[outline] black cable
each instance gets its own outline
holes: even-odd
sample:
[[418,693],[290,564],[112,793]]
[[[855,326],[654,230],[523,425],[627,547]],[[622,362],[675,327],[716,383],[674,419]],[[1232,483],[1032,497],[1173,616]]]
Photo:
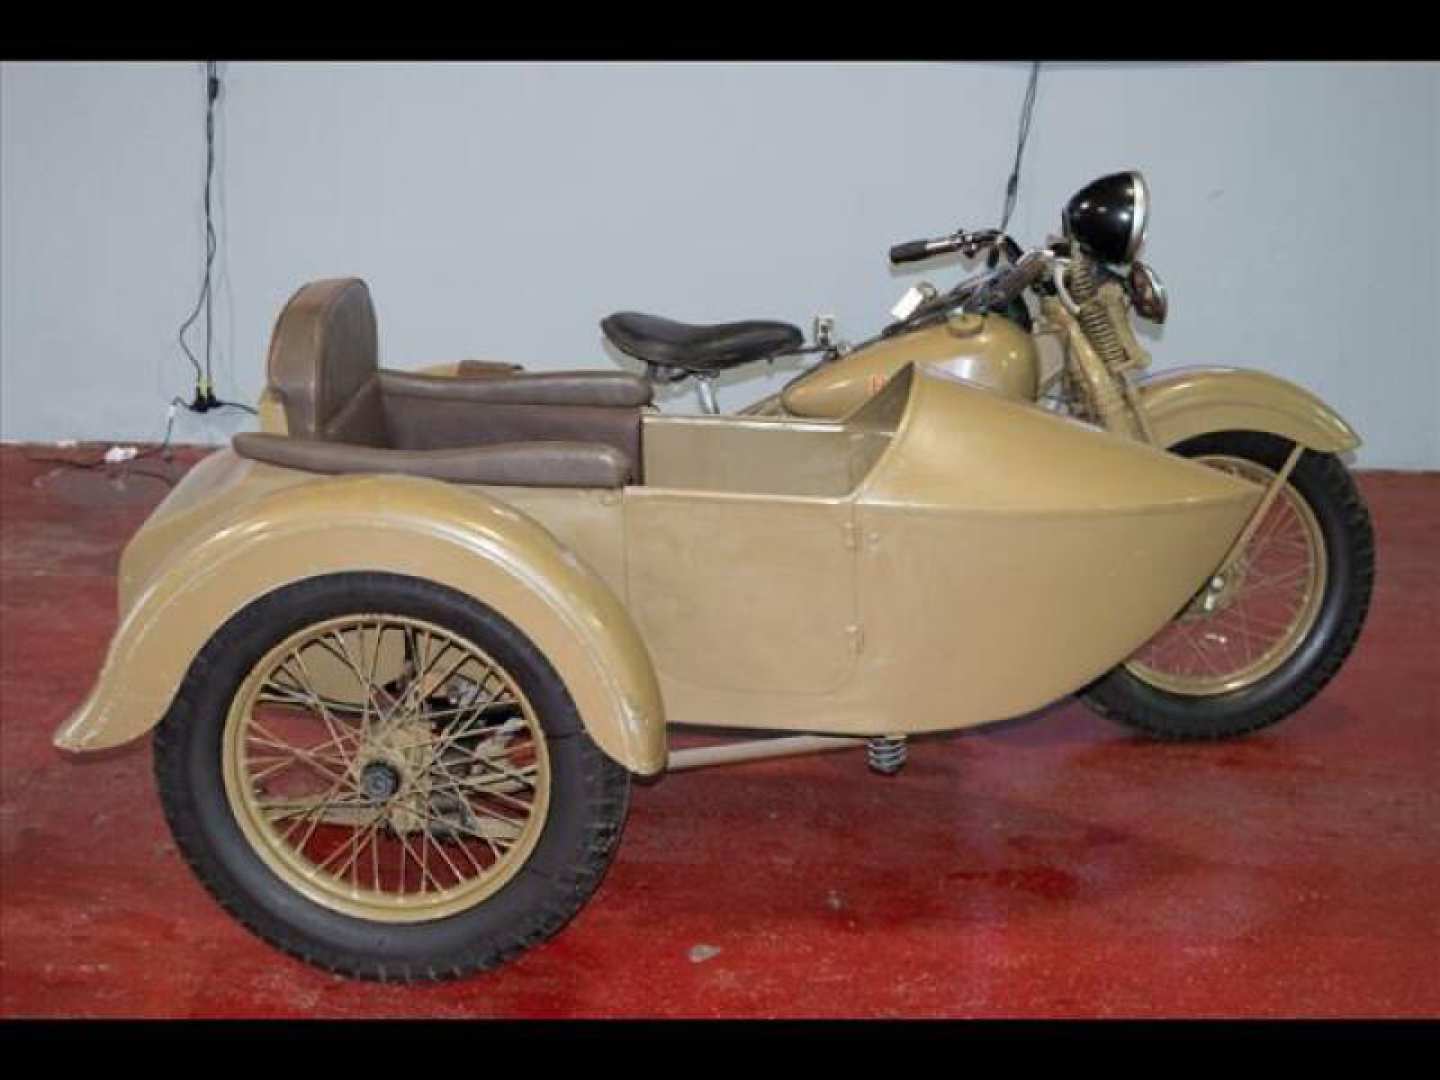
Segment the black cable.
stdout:
[[144,457],[151,456],[158,453],[169,459],[168,449],[173,429],[176,407],[186,407],[186,403],[178,397],[172,399],[164,435],[160,444],[146,451],[138,453],[133,460],[137,460]]
[[[150,448],[122,461],[114,462],[115,465],[127,465],[142,458],[153,458],[155,454],[165,455],[168,462],[168,449],[170,449],[170,435],[176,425],[176,408],[185,409],[190,408],[178,397],[170,397],[170,415],[166,420],[166,432],[158,445]],[[81,469],[94,469],[103,468],[110,463],[101,455],[93,461],[75,461],[75,458],[58,458],[37,454],[27,454],[23,450],[19,452],[24,459],[50,465],[68,465],[72,468]],[[163,479],[158,472],[141,472],[141,475]],[[243,409],[249,406],[238,406]]]
[[[179,330],[176,338],[195,371],[197,384],[195,400],[185,406],[195,411],[203,412],[218,405],[213,394],[212,367],[213,334],[212,271],[218,243],[213,225],[212,202],[212,186],[215,160],[214,143],[214,110],[220,87],[216,61],[206,61],[206,172],[204,195],[206,253],[202,285],[194,308]],[[198,319],[203,308],[205,316],[205,363],[203,372],[185,337],[186,333]]]
[[36,463],[49,464],[54,464],[82,469],[90,469],[99,468],[107,464],[103,459],[92,461],[79,461],[72,459],[49,456],[33,455],[22,449],[21,453],[25,460]]
[[[28,461],[41,464],[53,464],[64,467],[88,470],[102,469],[111,464],[103,459],[92,461],[80,461],[64,458],[30,454],[22,451],[22,456]],[[164,474],[143,469],[134,468],[131,463],[156,452],[157,448],[138,454],[134,457],[123,462],[114,463],[124,476],[135,475],[150,477],[162,481],[173,488],[176,480]]]
[[[1006,231],[1017,200],[1022,157],[1030,128],[1041,62],[1033,62],[1022,109],[1017,145],[1013,167],[1006,186],[1005,201],[1001,224],[998,231],[1003,235]],[[998,245],[995,251],[998,256]]]
[[[213,390],[213,265],[219,245],[213,222],[212,190],[215,161],[215,105],[220,89],[217,61],[206,61],[206,173],[204,196],[206,254],[201,288],[193,310],[178,331],[177,339],[196,374],[195,398],[188,402],[178,396],[171,399],[164,435],[160,443],[123,461],[111,463],[102,458],[90,461],[22,453],[26,460],[38,463],[50,463],[78,469],[98,469],[113,464],[129,473],[153,477],[173,486],[173,480],[161,474],[132,468],[130,463],[157,455],[169,460],[169,450],[177,408],[183,408],[202,413],[212,409],[235,408],[257,415],[257,410],[245,404],[218,399]],[[184,336],[198,319],[202,310],[205,316],[205,361],[203,369]]]

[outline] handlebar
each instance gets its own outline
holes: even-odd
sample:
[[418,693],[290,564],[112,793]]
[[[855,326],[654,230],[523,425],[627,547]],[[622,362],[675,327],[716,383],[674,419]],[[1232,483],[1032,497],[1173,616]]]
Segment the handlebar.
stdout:
[[1007,235],[993,229],[969,233],[962,229],[944,237],[908,241],[891,247],[889,254],[890,261],[895,265],[917,261],[957,251],[971,258],[986,246],[997,245],[1011,262],[1017,262],[1021,257],[1021,248]]
[[1051,262],[1048,252],[1034,251],[1021,257],[1017,263],[983,286],[974,295],[980,307],[1004,307],[1025,289],[1034,284],[1050,270]]
[[891,247],[889,253],[890,262],[896,265],[904,263],[923,260],[938,255],[958,250],[962,247],[964,242],[959,234],[930,240],[918,240],[908,241]]
[[962,229],[946,237],[908,241],[891,247],[889,254],[892,264],[914,262],[956,250],[971,258],[987,247],[991,250],[990,264],[993,268],[1002,252],[1012,265],[1003,270],[995,270],[959,284],[947,293],[933,296],[919,304],[908,316],[886,327],[883,334],[887,335],[924,323],[945,312],[957,309],[977,313],[1006,308],[1026,289],[1036,285],[1054,269],[1057,259],[1069,257],[1069,245],[1062,242],[1025,252],[1007,235],[993,228],[969,234]]

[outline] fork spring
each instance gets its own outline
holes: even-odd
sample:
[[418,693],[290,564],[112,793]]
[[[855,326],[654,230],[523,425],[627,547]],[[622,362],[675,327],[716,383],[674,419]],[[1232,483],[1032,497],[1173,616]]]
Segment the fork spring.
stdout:
[[1078,306],[1077,317],[1093,348],[1112,370],[1117,370],[1125,364],[1126,353],[1108,312],[1098,298],[1097,286],[1088,260],[1077,259],[1070,271],[1070,291]]

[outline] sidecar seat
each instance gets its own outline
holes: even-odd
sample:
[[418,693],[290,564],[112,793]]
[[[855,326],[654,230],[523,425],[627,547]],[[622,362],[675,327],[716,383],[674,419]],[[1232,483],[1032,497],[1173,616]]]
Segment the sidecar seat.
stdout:
[[460,483],[562,487],[616,487],[641,479],[641,409],[651,401],[652,389],[643,378],[624,372],[588,371],[523,374],[487,369],[476,378],[426,375],[380,369],[375,315],[367,285],[357,278],[315,281],[298,289],[282,311],[273,332],[267,366],[268,387],[283,406],[288,434],[247,432],[234,436],[233,447],[240,456],[291,468],[324,473],[381,472],[411,474]]

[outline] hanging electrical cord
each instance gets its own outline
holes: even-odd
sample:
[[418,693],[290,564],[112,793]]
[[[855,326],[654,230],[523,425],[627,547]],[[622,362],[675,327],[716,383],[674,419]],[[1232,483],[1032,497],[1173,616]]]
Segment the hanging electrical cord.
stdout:
[[[206,61],[206,123],[205,127],[206,167],[203,200],[205,220],[205,258],[202,284],[194,308],[177,333],[177,340],[195,372],[196,384],[193,401],[179,403],[191,411],[200,413],[219,408],[238,408],[253,414],[257,411],[249,405],[219,399],[214,391],[212,359],[213,347],[213,266],[218,248],[218,241],[213,221],[212,192],[215,163],[215,107],[221,88],[217,61]],[[203,310],[205,327],[204,370],[186,340],[186,334],[200,317]]]
[[[1005,234],[1017,201],[1023,152],[1029,135],[1041,61],[1034,61],[1032,66],[1022,107],[1015,155],[1012,171],[1006,184],[1004,208],[999,229],[1000,234]],[[999,256],[998,241],[991,254],[990,265],[994,266]]]
[[[205,219],[205,240],[206,252],[202,285],[193,310],[178,331],[177,340],[195,371],[196,379],[196,395],[192,407],[201,412],[208,408],[208,397],[213,391],[210,384],[212,343],[212,269],[217,247],[217,237],[213,226],[212,203],[212,188],[215,158],[214,149],[214,109],[219,90],[217,62],[207,61],[206,67],[206,169],[203,200]],[[186,340],[186,333],[200,316],[203,308],[205,316],[205,365],[204,372]]]
[[[193,399],[188,401],[178,395],[169,401],[164,436],[159,444],[138,452],[132,447],[112,447],[104,456],[91,460],[21,452],[27,461],[87,470],[115,468],[119,473],[150,476],[173,485],[173,479],[162,474],[133,468],[133,462],[158,455],[168,461],[175,419],[179,408],[202,414],[214,409],[233,408],[256,414],[257,410],[249,405],[220,399],[214,392],[213,371],[213,267],[218,248],[218,239],[214,226],[212,196],[215,161],[215,105],[221,89],[217,61],[206,61],[206,172],[203,199],[205,219],[205,259],[202,283],[194,308],[177,333],[177,340],[195,372],[195,389]],[[204,368],[186,341],[186,335],[203,313],[205,325]]]

